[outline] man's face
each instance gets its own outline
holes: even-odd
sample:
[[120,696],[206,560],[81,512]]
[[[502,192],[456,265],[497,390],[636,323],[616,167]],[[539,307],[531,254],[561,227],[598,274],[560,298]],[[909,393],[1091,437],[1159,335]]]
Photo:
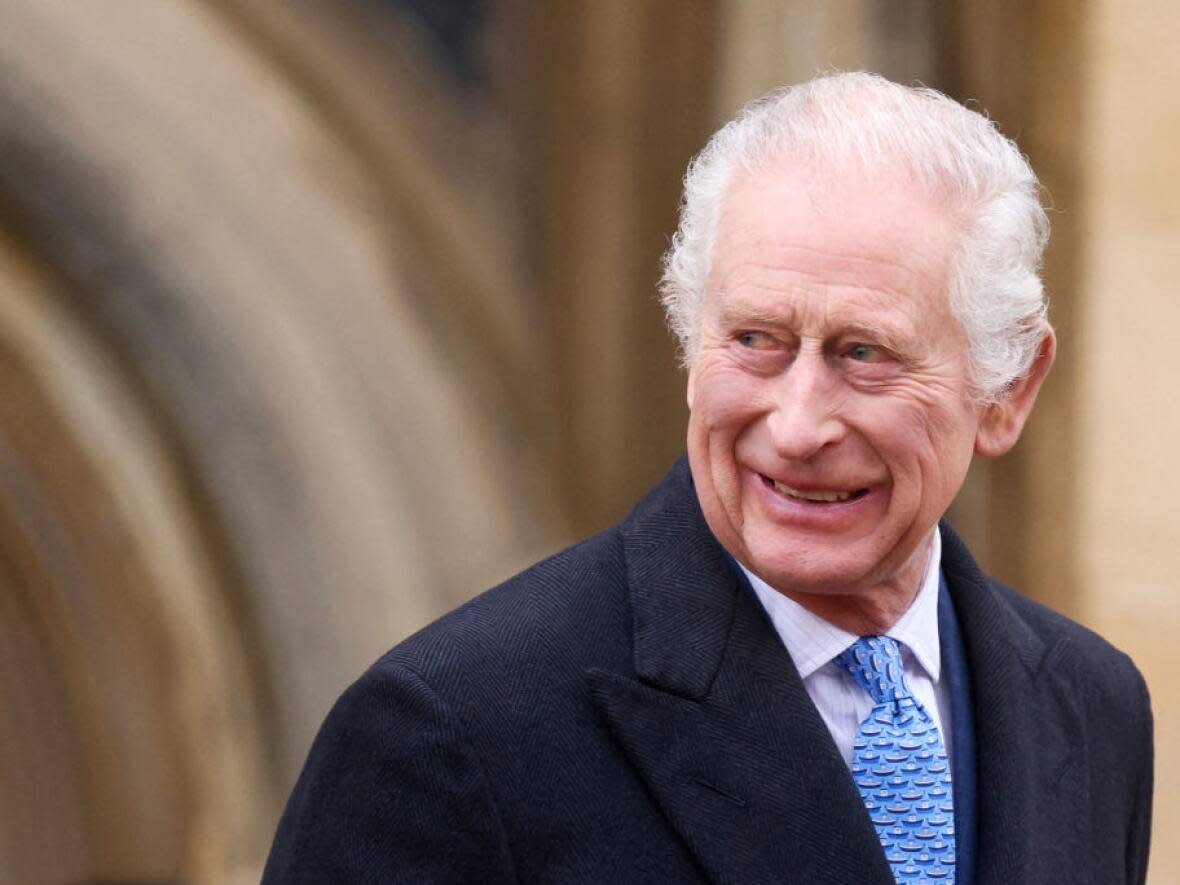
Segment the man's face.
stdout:
[[931,530],[961,485],[973,451],[981,410],[969,401],[967,339],[948,308],[948,272],[959,229],[949,211],[905,181],[884,181],[860,175],[809,175],[776,164],[734,182],[721,217],[695,362],[689,374],[689,456],[697,492],[710,529],[738,560],[780,591],[794,594],[859,594],[885,583],[916,585],[925,567]]

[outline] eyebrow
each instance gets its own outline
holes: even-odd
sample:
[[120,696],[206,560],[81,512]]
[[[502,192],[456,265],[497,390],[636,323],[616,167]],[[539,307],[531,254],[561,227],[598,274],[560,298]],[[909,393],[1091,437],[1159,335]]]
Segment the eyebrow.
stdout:
[[[854,320],[836,325],[832,334],[824,337],[831,339],[863,336],[867,343],[880,344],[904,359],[916,357],[916,342],[912,341],[902,332],[880,325]],[[792,324],[794,311],[790,309],[779,312],[768,312],[753,306],[728,303],[721,310],[721,323],[730,328],[750,324],[793,331]]]
[[[753,306],[726,304],[721,310],[721,321],[727,326],[738,326],[747,323],[777,327],[792,327],[794,318],[794,310],[790,308],[778,311],[765,311]],[[902,333],[882,325],[855,320],[834,323],[836,335],[843,336],[860,334],[884,343],[898,343]]]
[[767,312],[754,307],[743,305],[735,306],[727,300],[721,309],[721,319],[724,325],[732,326],[750,323],[776,327],[789,327],[794,311],[781,312]]

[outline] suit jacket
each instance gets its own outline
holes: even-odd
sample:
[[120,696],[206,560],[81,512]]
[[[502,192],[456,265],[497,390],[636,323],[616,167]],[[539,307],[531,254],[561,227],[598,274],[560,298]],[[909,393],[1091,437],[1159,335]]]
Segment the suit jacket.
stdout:
[[[804,883],[808,885],[892,885],[892,876],[854,783],[782,644],[756,598],[743,587],[705,523],[683,458],[620,525],[531,568],[431,625],[389,652],[339,699],[318,736],[280,824],[264,877],[266,883]],[[1130,660],[1092,633],[985,577],[950,529],[944,527],[943,568],[968,655],[976,745],[976,880],[978,884],[1143,882],[1145,874],[1152,775],[1151,717],[1145,686]]]

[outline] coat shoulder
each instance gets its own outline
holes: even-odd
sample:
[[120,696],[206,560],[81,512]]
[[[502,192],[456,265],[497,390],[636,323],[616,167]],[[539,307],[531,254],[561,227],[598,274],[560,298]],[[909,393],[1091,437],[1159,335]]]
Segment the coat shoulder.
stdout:
[[595,666],[617,667],[629,658],[629,608],[625,560],[620,528],[615,527],[540,561],[433,622],[388,651],[369,672],[374,675],[392,668],[408,668],[444,696],[457,689],[494,688],[496,682],[542,679]]
[[[965,589],[968,594],[980,590],[993,601],[982,621],[1010,632],[1009,641],[1025,655],[1036,659],[1038,668],[1052,668],[1059,675],[1077,682],[1081,688],[1111,697],[1147,699],[1144,680],[1130,657],[1088,627],[1034,600],[1027,595],[983,573],[961,540],[944,521],[941,526],[944,548],[943,567],[949,581]],[[969,604],[967,596],[960,596],[960,604]]]
[[988,579],[995,594],[1043,644],[1044,652],[1038,669],[1082,703],[1091,719],[1111,724],[1117,740],[1142,741],[1145,734],[1149,743],[1152,729],[1151,705],[1146,681],[1130,656],[1091,629],[997,581]]
[[621,523],[548,557],[452,611],[400,643],[376,663],[374,671],[406,666],[443,694],[456,682],[470,687],[502,679],[526,688],[531,680],[547,681],[542,674],[569,676],[594,668],[626,673],[633,672],[632,592],[634,583],[652,579],[636,563],[683,561],[685,551],[700,545],[699,517],[686,461],[682,458],[637,504]]
[[1049,650],[1050,661],[1072,660],[1080,665],[1088,676],[1101,682],[1114,681],[1142,682],[1142,677],[1131,658],[1095,631],[1038,602],[1000,582],[989,579],[996,593],[1044,643]]

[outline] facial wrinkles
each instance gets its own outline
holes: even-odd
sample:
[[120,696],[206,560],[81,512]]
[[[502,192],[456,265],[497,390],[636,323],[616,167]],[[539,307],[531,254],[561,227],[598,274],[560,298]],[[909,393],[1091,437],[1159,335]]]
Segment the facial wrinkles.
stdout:
[[[845,313],[857,314],[860,308],[832,310],[824,297],[805,295],[776,315],[768,315],[757,307],[729,307],[729,320],[709,323],[702,349],[741,347],[730,339],[734,331],[772,319],[790,332],[802,325],[802,335],[792,342],[795,352],[784,369],[793,367],[796,361],[814,359],[832,363],[832,349],[844,340],[895,349],[902,365],[897,372],[852,379],[851,386],[872,396],[866,408],[873,409],[872,400],[904,400],[919,417],[924,409],[930,409],[949,398],[968,405],[968,392],[961,383],[963,361],[954,348],[930,349],[928,342],[936,340],[938,317],[915,323],[914,331],[902,332],[854,322],[849,329],[841,324],[840,316]],[[706,360],[708,375],[723,371],[735,383],[750,388],[750,397],[768,408],[775,403],[776,391],[747,378],[748,370],[735,359]],[[855,393],[846,385],[827,390],[834,407],[843,406]],[[865,294],[865,302],[883,300],[885,296],[870,292]],[[949,417],[944,421],[935,421],[940,430],[951,422]],[[934,408],[932,414],[936,415],[942,410]]]
[[717,260],[711,271],[707,287],[712,292],[732,286],[731,275],[786,272],[802,276],[817,276],[831,282],[852,284],[869,277],[877,277],[888,282],[890,288],[900,292],[912,289],[916,277],[927,275],[946,275],[947,261],[937,248],[907,245],[901,258],[894,257],[898,251],[889,244],[890,231],[877,232],[875,246],[860,240],[853,240],[846,244],[816,244],[794,241],[786,242],[750,232],[735,231],[718,244],[716,250]]
[[[844,415],[858,416],[850,422],[853,434],[840,434],[841,446],[838,450],[826,448],[816,452],[807,465],[795,464],[796,473],[801,467],[834,478],[829,469],[836,464],[848,464],[848,457],[855,448],[855,431],[858,425],[880,414],[893,424],[896,435],[909,436],[919,449],[930,449],[954,424],[958,409],[946,410],[946,391],[962,402],[967,401],[956,384],[955,361],[942,356],[928,360],[926,365],[876,383],[862,396],[848,384],[841,384],[827,357],[825,333],[828,327],[838,326],[825,299],[801,297],[798,313],[803,315],[802,326],[820,329],[820,334],[804,336],[798,343],[798,350],[788,371],[766,383],[754,385],[753,397],[746,402],[755,402],[771,416],[771,423],[802,418],[817,424],[827,420],[845,421]],[[867,479],[870,458],[839,472],[842,478],[853,472]],[[910,461],[907,470],[923,472],[919,461]],[[808,377],[801,383],[797,375],[805,371]],[[840,479],[846,484],[854,480]],[[936,407],[941,399],[943,408]]]
[[[823,343],[842,337],[887,347],[914,362],[920,357],[926,337],[917,332],[922,320],[918,307],[897,291],[868,288],[856,282],[834,283],[792,271],[783,271],[773,275],[778,279],[739,280],[714,296],[722,304],[710,312],[714,334],[719,335],[744,329],[768,329]],[[901,305],[904,311],[886,324],[879,320],[865,321],[863,317],[879,317],[886,312],[881,308]]]
[[766,236],[759,218],[744,227],[738,223],[728,228],[716,250],[718,261],[710,275],[709,290],[714,293],[742,293],[746,288],[790,295],[813,288],[817,280],[826,292],[841,294],[859,289],[867,279],[882,287],[878,293],[896,304],[910,302],[912,294],[922,287],[922,278],[946,278],[948,256],[941,242],[915,242],[903,235],[904,244],[896,244],[899,234],[889,227],[874,231],[871,237],[853,236],[844,241],[834,242],[823,233],[785,241]]

